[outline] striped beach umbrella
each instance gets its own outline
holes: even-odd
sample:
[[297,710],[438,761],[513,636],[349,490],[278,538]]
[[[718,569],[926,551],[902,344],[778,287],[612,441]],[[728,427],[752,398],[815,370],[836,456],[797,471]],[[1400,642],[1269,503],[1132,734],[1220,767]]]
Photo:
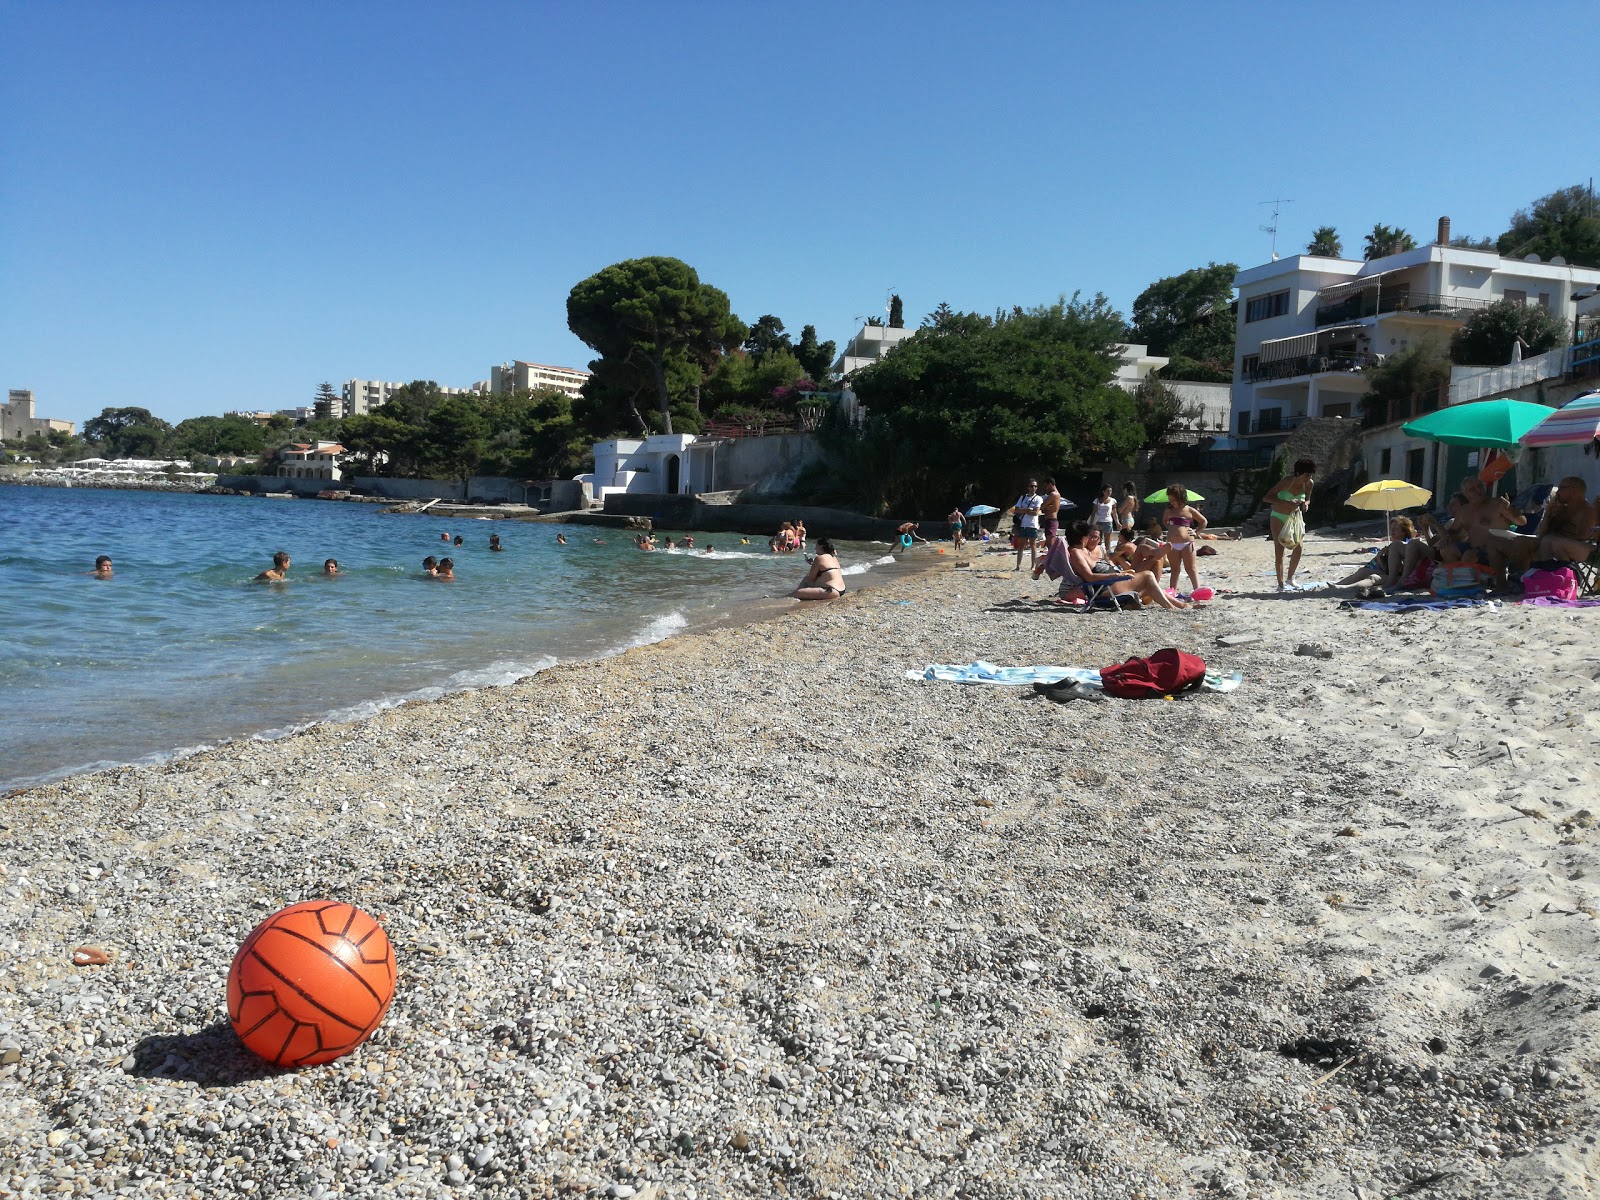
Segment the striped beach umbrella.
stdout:
[[1530,448],[1586,444],[1600,436],[1600,390],[1578,396],[1559,409],[1554,410],[1539,424],[1524,434],[1520,440],[1522,446]]

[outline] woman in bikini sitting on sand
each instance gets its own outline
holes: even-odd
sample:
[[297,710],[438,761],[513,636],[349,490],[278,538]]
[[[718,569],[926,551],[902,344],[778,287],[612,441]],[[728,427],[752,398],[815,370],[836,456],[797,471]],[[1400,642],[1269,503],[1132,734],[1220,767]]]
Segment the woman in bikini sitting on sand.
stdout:
[[815,543],[817,552],[806,576],[792,594],[801,601],[837,599],[844,594],[845,586],[842,568],[830,538],[818,537]]
[[1167,561],[1171,572],[1170,587],[1177,589],[1181,567],[1186,570],[1193,590],[1199,587],[1196,562],[1196,535],[1206,527],[1207,520],[1200,512],[1189,505],[1186,490],[1181,486],[1169,486],[1163,520],[1167,533]]

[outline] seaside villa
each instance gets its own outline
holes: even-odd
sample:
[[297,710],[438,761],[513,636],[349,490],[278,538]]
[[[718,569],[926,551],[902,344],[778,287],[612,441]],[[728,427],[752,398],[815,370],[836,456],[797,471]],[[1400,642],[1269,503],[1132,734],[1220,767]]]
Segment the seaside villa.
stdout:
[[695,494],[713,490],[716,451],[723,439],[706,439],[694,434],[658,434],[642,439],[617,438],[593,444],[595,467],[594,472],[576,476],[577,481],[589,485],[595,500],[602,501],[607,494],[645,493],[658,494]]
[[278,477],[335,481],[342,479],[340,456],[348,452],[337,442],[319,441],[314,444],[293,444],[280,452],[280,463],[275,473]]

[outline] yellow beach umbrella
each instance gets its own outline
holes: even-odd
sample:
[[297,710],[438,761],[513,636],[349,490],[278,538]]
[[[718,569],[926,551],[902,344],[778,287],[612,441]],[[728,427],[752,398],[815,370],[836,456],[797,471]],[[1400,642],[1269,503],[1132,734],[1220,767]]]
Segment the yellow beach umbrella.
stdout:
[[1386,515],[1386,533],[1388,516],[1398,510],[1426,505],[1431,499],[1432,491],[1404,481],[1396,480],[1379,480],[1362,487],[1347,498],[1346,505],[1368,511],[1383,511]]

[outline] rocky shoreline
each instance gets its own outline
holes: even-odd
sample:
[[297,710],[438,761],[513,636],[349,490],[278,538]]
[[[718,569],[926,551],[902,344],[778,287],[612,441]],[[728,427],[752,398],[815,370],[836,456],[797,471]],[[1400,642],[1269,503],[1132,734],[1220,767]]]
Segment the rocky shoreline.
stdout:
[[[1217,605],[1187,614],[1074,614],[1049,605],[1006,555],[980,556],[763,623],[674,639],[621,656],[269,743],[239,742],[168,765],[83,776],[5,799],[0,907],[0,1191],[142,1195],[843,1196],[1043,1197],[1580,1195],[1595,1186],[1597,973],[1590,714],[1571,703],[1587,636],[1578,612],[1348,613],[1324,595],[1275,596],[1266,542],[1224,543],[1206,579],[1229,590]],[[263,915],[293,901],[325,895],[381,913],[400,959],[401,985],[384,1027],[350,1058],[295,1074],[268,1070],[239,1047],[226,1023],[222,983],[235,946]],[[1161,702],[1053,702],[1030,691],[908,681],[927,662],[1097,666],[1170,644],[1246,676],[1239,691]],[[1494,650],[1494,678],[1431,677],[1441,636],[1467,660]],[[1307,557],[1311,570],[1353,560],[1351,544],[1323,542]],[[76,946],[104,948],[109,966],[73,967]],[[1332,658],[1295,654],[1314,638]]]

